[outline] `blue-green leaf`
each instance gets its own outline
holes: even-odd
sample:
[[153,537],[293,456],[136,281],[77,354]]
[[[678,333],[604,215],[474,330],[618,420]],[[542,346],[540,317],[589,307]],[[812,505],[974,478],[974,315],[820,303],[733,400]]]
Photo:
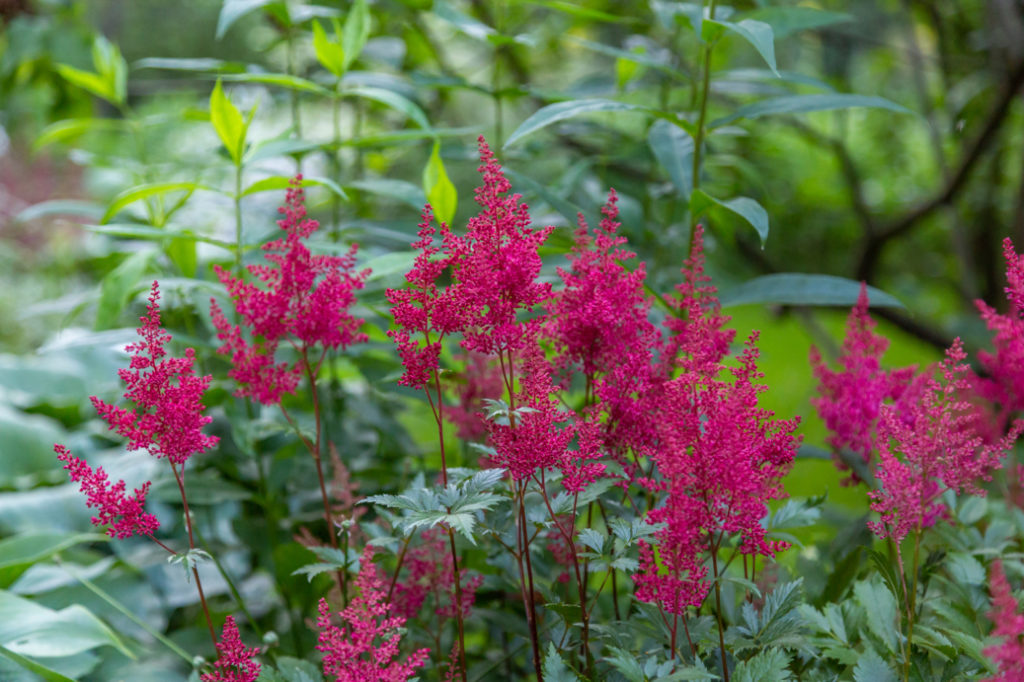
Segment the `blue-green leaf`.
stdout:
[[691,214],[695,218],[699,216],[712,206],[719,206],[739,216],[752,226],[758,234],[763,247],[769,232],[769,220],[767,212],[756,200],[746,197],[737,197],[723,201],[711,196],[702,190],[698,189],[691,194],[690,201]]
[[791,7],[764,7],[749,13],[748,17],[771,25],[776,38],[781,39],[792,33],[804,30],[820,28],[838,23],[847,22],[853,19],[849,14],[821,10],[812,7],[798,6]]
[[648,134],[648,143],[659,163],[666,169],[673,184],[681,196],[688,201],[693,185],[693,158],[695,146],[693,139],[685,130],[665,119],[658,119],[651,127]]
[[650,108],[640,105],[604,99],[585,99],[561,102],[543,107],[525,120],[510,136],[503,146],[508,147],[524,137],[540,129],[560,121],[586,114],[602,112],[649,112]]
[[773,72],[777,74],[776,62],[774,50],[774,39],[772,27],[767,23],[751,19],[745,19],[738,22],[705,20],[705,24],[715,24],[735,33],[749,42],[758,52]]
[[344,54],[343,70],[347,70],[352,63],[362,51],[369,37],[371,25],[369,12],[366,0],[356,0],[345,19],[342,38],[342,43]]
[[215,36],[217,40],[221,39],[228,29],[239,19],[246,14],[254,10],[272,3],[275,0],[224,0],[218,20]]
[[430,124],[423,110],[411,100],[393,91],[378,87],[360,86],[361,87],[345,88],[344,95],[364,98],[379,102],[405,115],[422,128],[429,128]]
[[[772,303],[790,305],[852,307],[858,299],[861,285],[856,281],[836,276],[798,273],[778,273],[754,278],[724,293],[721,298],[722,306],[729,306],[759,303]],[[868,287],[867,292],[871,307],[903,307],[898,299],[874,287]]]
[[722,126],[742,118],[752,119],[767,115],[786,114],[794,114],[862,107],[883,109],[899,113],[910,114],[914,112],[890,100],[877,96],[840,93],[823,94],[789,95],[763,100],[741,107],[729,115],[712,121],[709,127],[713,128]]

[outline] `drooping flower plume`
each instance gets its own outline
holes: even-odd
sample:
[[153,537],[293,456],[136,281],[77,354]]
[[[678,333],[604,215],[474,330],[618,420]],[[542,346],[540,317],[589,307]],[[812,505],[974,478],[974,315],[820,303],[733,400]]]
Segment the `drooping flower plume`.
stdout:
[[[890,343],[886,338],[874,332],[875,324],[868,313],[869,301],[866,285],[862,283],[858,300],[847,319],[846,334],[839,360],[840,370],[834,370],[828,367],[817,348],[812,347],[810,360],[819,385],[819,395],[811,400],[830,432],[828,443],[833,449],[835,462],[842,471],[850,468],[837,455],[843,448],[850,450],[867,464],[872,462],[876,444],[879,413],[886,401],[894,401],[900,398],[912,378],[915,368],[911,367],[898,370],[884,370],[881,365],[881,359]],[[850,482],[857,482],[856,474],[851,474]]]
[[385,599],[386,594],[373,562],[373,546],[367,546],[361,556],[359,573],[355,581],[357,595],[340,614],[344,625],[340,627],[334,624],[329,605],[324,599],[320,599],[317,623],[319,634],[317,649],[323,653],[323,670],[325,675],[337,682],[403,682],[413,675],[426,662],[429,649],[420,649],[412,653],[402,663],[399,657],[400,634],[398,630],[405,622],[405,618],[388,615],[392,607]]
[[200,675],[201,682],[254,682],[260,676],[261,664],[253,658],[260,652],[258,648],[246,648],[241,640],[239,632],[233,616],[228,615],[223,626],[222,636],[216,645],[219,655],[214,665],[214,672]]
[[1024,256],[1016,254],[1012,243],[1008,237],[1004,242],[1004,254],[1007,265],[1006,273],[1008,285],[1005,290],[1011,308],[1006,315],[1001,314],[981,300],[974,302],[981,316],[993,334],[993,351],[979,351],[978,358],[989,377],[977,381],[980,390],[984,396],[1000,405],[1003,410],[1003,427],[1012,413],[1024,412]]
[[[319,222],[306,217],[305,199],[300,174],[293,181],[280,212],[285,217],[277,222],[286,235],[262,246],[267,264],[249,265],[248,272],[262,283],[262,288],[215,265],[218,277],[226,288],[242,321],[242,326],[231,324],[215,300],[211,298],[211,315],[222,345],[218,352],[231,355],[233,367],[228,374],[240,385],[236,395],[250,396],[267,405],[279,403],[283,394],[295,392],[304,363],[315,362],[304,356],[311,348],[343,349],[367,339],[359,330],[363,320],[348,312],[355,301],[355,292],[363,287],[370,270],[355,271],[355,259],[358,248],[354,243],[344,256],[312,255],[306,242],[319,227]],[[280,344],[292,342],[302,357],[294,362],[278,361],[275,357]]]

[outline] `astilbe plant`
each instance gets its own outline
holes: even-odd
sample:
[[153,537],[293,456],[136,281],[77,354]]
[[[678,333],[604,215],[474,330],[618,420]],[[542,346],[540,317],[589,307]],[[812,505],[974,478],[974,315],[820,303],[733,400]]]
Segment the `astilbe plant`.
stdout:
[[997,559],[992,565],[991,576],[992,610],[989,615],[995,625],[991,634],[1003,640],[1000,644],[985,649],[984,653],[994,661],[998,668],[998,675],[987,678],[988,682],[1018,682],[1024,679],[1024,615],[1020,611],[1020,605],[1014,597],[1001,561]]
[[[323,464],[325,454],[322,439],[322,412],[316,383],[329,351],[344,350],[368,338],[360,330],[363,320],[351,314],[350,309],[355,302],[355,292],[363,288],[369,269],[356,271],[355,262],[358,246],[354,243],[344,256],[314,255],[306,242],[319,228],[319,222],[307,217],[301,175],[297,175],[291,183],[278,225],[285,235],[263,245],[265,263],[249,265],[247,269],[250,277],[261,282],[262,286],[217,266],[215,271],[232,299],[235,313],[243,324],[231,324],[215,299],[211,299],[211,317],[222,345],[217,352],[231,356],[232,368],[228,375],[238,383],[236,395],[253,398],[265,405],[277,405],[313,457],[318,478],[324,517],[331,546],[337,550],[339,543],[335,530]],[[304,436],[282,402],[283,395],[295,392],[302,376],[308,380],[314,415],[314,438],[310,440]],[[277,354],[282,345],[291,346],[295,360],[278,360]],[[346,573],[339,569],[337,578],[343,597],[346,592]]]
[[758,382],[756,331],[728,371],[724,363],[733,331],[724,328],[729,319],[720,313],[715,292],[703,273],[702,232],[695,231],[693,252],[686,266],[677,309],[682,314],[666,325],[673,334],[665,343],[665,362],[674,357],[680,372],[661,386],[658,445],[652,456],[658,474],[643,481],[651,490],[664,494],[663,504],[647,512],[648,523],[661,525],[656,532],[657,548],[644,541],[640,541],[640,569],[634,577],[637,599],[658,604],[672,634],[670,646],[674,657],[679,617],[683,617],[684,630],[688,630],[685,616],[688,608],[702,606],[710,588],[707,563],[710,559],[719,625],[722,666],[726,669],[719,583],[719,552],[735,538],[734,553],[771,557],[786,545],[767,540],[761,521],[767,513],[767,501],[785,496],[780,480],[791,466],[800,439],[793,434],[799,422],[774,420],[772,412],[758,407],[758,396],[767,388]]
[[[816,347],[811,347],[810,360],[818,385],[819,394],[811,400],[829,431],[828,444],[832,447],[834,460],[840,470],[851,469],[842,459],[843,450],[847,450],[869,467],[873,466],[877,447],[879,414],[885,403],[899,400],[912,378],[916,368],[912,367],[895,370],[883,369],[881,360],[889,344],[889,340],[874,331],[876,324],[869,314],[869,299],[866,284],[862,284],[858,299],[847,320],[846,334],[838,361],[840,369],[834,370],[827,365]],[[855,471],[851,471],[850,477],[844,480],[844,484],[856,483],[860,480]]]
[[374,564],[372,546],[367,546],[360,559],[360,569],[355,582],[356,595],[340,615],[344,624],[340,627],[336,625],[329,605],[325,599],[320,599],[317,625],[319,632],[317,650],[323,653],[323,673],[335,682],[404,682],[426,663],[429,649],[417,649],[402,661],[398,660],[401,637],[399,630],[406,620],[402,616],[389,615],[391,608]]
[[204,682],[254,682],[259,677],[261,670],[261,664],[253,658],[260,653],[258,648],[246,648],[241,640],[239,632],[233,616],[228,615],[223,626],[222,636],[217,644],[218,658],[213,665],[213,672],[203,674],[199,677]]
[[978,381],[980,393],[1002,407],[1002,422],[1006,422],[1012,414],[1024,411],[1024,257],[1016,254],[1012,242],[1007,238],[1003,245],[1007,268],[1006,272],[1008,285],[1005,289],[1010,307],[1006,314],[1001,314],[981,300],[976,301],[976,307],[992,334],[993,351],[980,351],[978,357],[988,377]]
[[[183,504],[190,553],[197,550],[186,490],[186,464],[190,457],[217,446],[219,439],[201,431],[213,418],[203,415],[202,398],[211,380],[210,376],[196,376],[194,370],[194,351],[189,347],[182,358],[168,357],[167,347],[172,337],[161,326],[159,282],[153,282],[146,311],[137,332],[141,340],[126,347],[131,356],[129,367],[117,371],[126,386],[124,397],[133,404],[131,408],[112,405],[93,395],[91,400],[99,415],[108,425],[109,429],[128,439],[128,450],[144,449],[153,457],[166,460],[175,478]],[[107,534],[123,539],[136,534],[148,537],[174,556],[178,553],[153,536],[159,525],[155,517],[144,511],[145,496],[150,486],[148,481],[130,497],[126,495],[123,480],[109,487],[106,473],[100,467],[95,471],[61,444],[54,447],[72,478],[87,496],[87,505],[99,509],[99,514],[91,519],[95,525],[108,525]],[[217,641],[197,568],[193,562],[185,561],[191,568],[212,640]]]

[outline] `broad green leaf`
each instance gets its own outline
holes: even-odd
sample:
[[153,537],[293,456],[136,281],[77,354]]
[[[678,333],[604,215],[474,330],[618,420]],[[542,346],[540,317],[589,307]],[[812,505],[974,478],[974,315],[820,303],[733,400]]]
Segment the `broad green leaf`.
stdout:
[[772,27],[766,23],[752,19],[745,19],[738,22],[705,20],[705,24],[716,24],[739,35],[749,42],[758,52],[772,71],[777,75],[777,70],[774,49],[774,43]]
[[98,74],[92,72],[81,70],[66,64],[56,64],[57,71],[68,82],[112,103],[117,103],[116,94],[112,89],[111,84],[107,82]]
[[102,207],[89,201],[71,200],[48,200],[29,206],[15,216],[14,220],[18,222],[27,222],[42,217],[54,215],[68,215],[77,216],[89,219],[99,219],[103,214]]
[[106,223],[118,213],[132,203],[151,197],[168,193],[181,191],[190,194],[198,189],[212,191],[216,189],[194,182],[180,181],[182,182],[168,182],[145,184],[130,188],[116,195],[101,218],[100,223]]
[[855,682],[897,682],[898,677],[889,665],[869,646],[859,657],[853,672]]
[[[773,303],[789,305],[852,307],[858,300],[861,284],[853,280],[835,276],[797,273],[776,273],[755,278],[725,292],[721,296],[722,306],[729,306],[758,303]],[[868,287],[867,292],[871,307],[903,307],[901,303],[892,296],[873,287]]]
[[424,192],[428,202],[431,206],[438,221],[451,226],[457,207],[457,192],[447,173],[440,155],[440,142],[434,142],[432,153],[424,170],[422,179]]
[[68,141],[90,132],[116,130],[122,127],[123,122],[117,119],[95,118],[83,118],[67,119],[55,122],[47,126],[36,138],[33,143],[33,149],[38,150],[50,144]]
[[24,669],[37,675],[47,682],[76,682],[71,678],[66,676],[31,659],[14,652],[0,645],[0,655],[18,665]]
[[822,94],[789,95],[759,101],[739,108],[731,114],[713,121],[709,124],[709,128],[716,128],[742,118],[752,119],[768,115],[795,114],[853,108],[877,108],[910,115],[914,112],[899,104],[878,96],[838,93]]
[[419,251],[394,251],[377,256],[366,261],[362,267],[372,270],[367,281],[372,281],[402,275],[410,270]]
[[858,602],[865,610],[869,630],[879,638],[887,648],[890,653],[896,653],[899,649],[900,636],[897,627],[898,615],[897,602],[895,598],[886,586],[877,580],[871,581],[861,581],[854,586],[854,593]]
[[111,236],[138,239],[163,241],[169,239],[206,243],[231,249],[235,248],[234,243],[196,234],[186,229],[162,228],[139,224],[120,224],[90,225],[86,224],[81,227],[87,231]]
[[244,15],[254,10],[270,4],[275,0],[224,0],[218,20],[215,37],[219,41],[229,28]]
[[41,474],[59,469],[60,465],[53,450],[54,443],[63,441],[65,434],[59,423],[45,416],[24,413],[9,406],[4,402],[0,402],[0,484],[4,488],[15,487],[22,488],[37,482]]
[[362,51],[369,37],[371,26],[371,20],[366,0],[356,0],[351,7],[345,20],[342,37],[343,53],[343,70],[347,70]]
[[580,679],[577,674],[570,669],[561,657],[553,641],[549,642],[543,665],[543,673],[545,681],[554,682],[576,682]]
[[742,218],[755,229],[759,236],[763,247],[769,232],[769,219],[766,211],[756,200],[746,197],[737,197],[723,201],[712,196],[699,189],[691,193],[690,204],[691,215],[695,218],[701,215],[709,208],[716,206],[723,208]]
[[322,682],[323,676],[314,664],[307,661],[287,656],[279,656],[276,660],[278,671],[285,682]]
[[379,102],[405,115],[422,128],[430,128],[430,124],[423,110],[411,100],[391,90],[369,86],[346,88],[342,93],[346,96],[354,96]]
[[664,167],[677,191],[685,199],[689,199],[693,185],[693,157],[695,148],[693,138],[683,129],[664,119],[658,119],[652,125],[648,134],[648,144],[660,164]]
[[[292,178],[285,176],[272,176],[255,182],[244,189],[241,196],[246,196],[256,193],[267,191],[275,191],[287,189],[291,186]],[[301,187],[324,186],[345,201],[348,197],[344,189],[332,180],[328,178],[316,176],[304,176],[301,182]]]
[[150,247],[133,253],[130,255],[102,279],[100,287],[100,297],[98,302],[94,329],[103,330],[115,327],[118,319],[130,299],[138,289],[140,280],[152,261],[159,253]]
[[314,50],[317,58],[321,64],[338,78],[342,77],[346,71],[345,52],[342,45],[329,39],[318,20],[313,20],[312,25]]
[[241,113],[228,98],[223,89],[222,79],[218,78],[210,98],[210,114],[211,122],[219,138],[226,149],[235,165],[240,165],[243,151],[246,133],[246,124]]
[[170,240],[165,249],[168,256],[184,277],[194,277],[196,274],[198,263],[196,244],[196,240],[187,238],[175,238]]
[[110,539],[105,535],[94,533],[67,533],[43,531],[28,531],[0,541],[0,587],[6,588],[30,566],[68,548],[79,544],[93,542],[104,542]]
[[102,646],[112,646],[129,658],[135,658],[134,654],[128,649],[117,634],[86,608],[76,604],[57,611],[45,607],[0,589],[0,645],[17,654],[32,657],[57,657],[70,656]]
[[751,18],[771,25],[775,38],[781,39],[795,32],[810,29],[820,28],[834,24],[852,21],[853,17],[848,14],[821,10],[813,7],[799,6],[783,7],[762,7],[746,15]]
[[513,132],[505,143],[504,147],[508,147],[531,133],[560,121],[586,114],[602,112],[650,112],[649,108],[640,105],[604,99],[585,99],[561,102],[543,107],[529,117]]

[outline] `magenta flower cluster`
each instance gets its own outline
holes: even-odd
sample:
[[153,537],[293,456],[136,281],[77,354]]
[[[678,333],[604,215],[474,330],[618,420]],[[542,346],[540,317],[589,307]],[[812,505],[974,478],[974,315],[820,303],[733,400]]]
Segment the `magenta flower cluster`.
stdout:
[[[295,392],[310,348],[344,349],[367,338],[358,330],[364,321],[348,312],[355,301],[355,291],[363,287],[370,270],[355,271],[355,258],[358,247],[354,243],[344,256],[312,255],[306,242],[319,227],[319,222],[306,217],[305,199],[300,175],[293,180],[284,205],[278,210],[285,217],[277,222],[286,235],[262,246],[267,264],[249,265],[248,272],[264,286],[258,286],[215,265],[215,270],[233,300],[235,311],[247,327],[251,341],[239,326],[229,322],[217,302],[211,298],[211,315],[222,345],[218,352],[231,356],[232,366],[229,374],[239,385],[236,395],[252,397],[266,405],[278,404],[283,394]],[[276,359],[281,343],[291,344],[300,357],[292,362]]]
[[214,664],[214,671],[200,676],[201,682],[254,682],[259,677],[261,670],[261,664],[253,658],[260,653],[258,648],[246,648],[241,640],[239,632],[233,616],[228,615],[223,626],[222,635],[217,644],[218,658]]
[[1001,561],[997,559],[992,565],[991,576],[992,610],[989,615],[995,624],[992,635],[1003,639],[1003,643],[985,649],[984,653],[998,665],[998,675],[988,678],[988,682],[1018,682],[1024,679],[1024,616],[1007,580]]

